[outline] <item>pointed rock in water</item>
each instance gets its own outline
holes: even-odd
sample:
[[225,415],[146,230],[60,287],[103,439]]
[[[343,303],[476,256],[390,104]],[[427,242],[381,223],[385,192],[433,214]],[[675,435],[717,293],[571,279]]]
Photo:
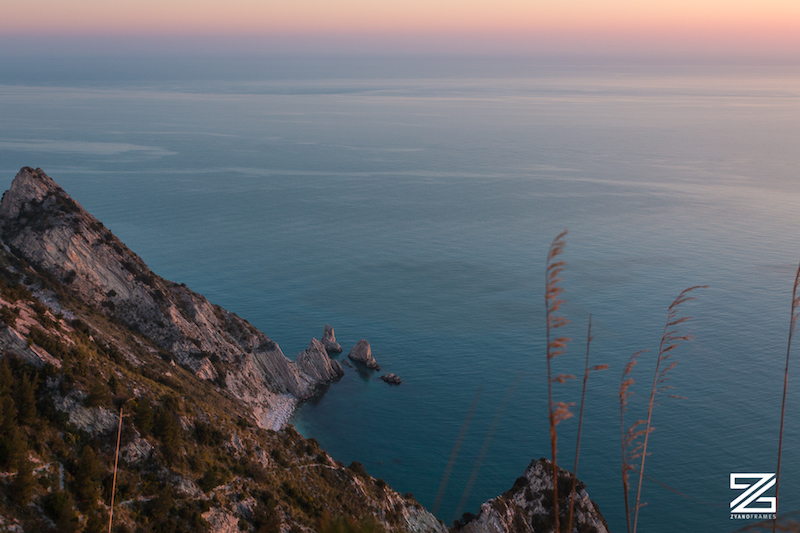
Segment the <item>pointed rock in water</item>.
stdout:
[[380,379],[390,384],[394,384],[398,385],[402,383],[402,381],[400,377],[393,373],[390,373],[380,376]]
[[330,359],[322,343],[313,337],[308,348],[299,354],[296,359],[296,363],[300,370],[318,383],[326,383],[344,376],[344,372],[338,361]]
[[[459,521],[451,531],[461,533],[553,533],[554,524],[552,497],[553,486],[552,479],[552,462],[543,458],[532,462],[521,477],[517,479],[512,488],[502,495],[483,503],[477,516],[473,516],[466,523]],[[598,533],[608,533],[608,526],[596,504],[590,500],[583,483],[577,481],[573,532],[591,531]],[[569,490],[562,492],[562,485],[571,489],[573,477],[571,473],[559,468],[559,492],[568,495],[559,499],[560,522],[566,527],[570,502]]]
[[333,327],[326,323],[324,330],[322,341],[326,351],[329,353],[341,353],[343,350],[340,344],[336,340],[334,331]]
[[369,369],[380,370],[380,367],[372,355],[370,345],[368,341],[364,339],[362,339],[352,348],[348,356],[352,360],[364,363]]

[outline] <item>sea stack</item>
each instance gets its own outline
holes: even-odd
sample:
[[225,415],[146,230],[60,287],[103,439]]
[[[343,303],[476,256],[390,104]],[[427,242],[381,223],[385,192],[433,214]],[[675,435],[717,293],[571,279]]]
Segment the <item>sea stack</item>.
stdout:
[[369,369],[380,370],[380,367],[372,355],[370,345],[368,341],[364,339],[362,339],[352,348],[348,356],[352,360],[364,363]]
[[322,338],[322,343],[325,349],[329,354],[334,353],[341,353],[343,350],[340,344],[336,340],[334,330],[332,326],[326,323],[324,330]]

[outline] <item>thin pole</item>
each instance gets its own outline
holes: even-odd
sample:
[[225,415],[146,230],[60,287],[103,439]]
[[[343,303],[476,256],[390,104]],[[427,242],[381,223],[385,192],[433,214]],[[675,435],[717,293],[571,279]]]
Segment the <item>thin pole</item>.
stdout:
[[115,461],[112,485],[112,489],[110,511],[108,532],[111,533],[112,529],[113,515],[116,481],[121,435],[122,422],[123,418],[123,406],[120,407],[119,422],[118,435],[116,447]]

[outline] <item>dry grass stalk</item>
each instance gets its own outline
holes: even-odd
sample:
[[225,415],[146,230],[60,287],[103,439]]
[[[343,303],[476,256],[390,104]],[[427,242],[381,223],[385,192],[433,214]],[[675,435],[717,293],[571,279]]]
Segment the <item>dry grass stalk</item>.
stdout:
[[569,323],[567,318],[557,315],[558,310],[564,302],[561,298],[563,290],[558,283],[562,281],[559,275],[563,272],[566,262],[557,260],[566,245],[564,238],[567,234],[566,229],[552,241],[547,258],[545,303],[546,307],[546,344],[549,418],[553,473],[553,494],[555,522],[555,531],[560,532],[558,497],[557,438],[556,426],[562,421],[573,416],[569,408],[575,404],[562,402],[553,403],[552,386],[554,382],[562,383],[575,376],[563,374],[553,377],[551,371],[551,360],[565,352],[566,346],[571,339],[564,337],[555,337],[555,331]]
[[[776,472],[775,497],[777,506],[779,493],[781,464],[782,447],[784,424],[786,401],[786,393],[788,385],[788,373],[792,336],[798,317],[798,308],[800,308],[800,298],[797,294],[798,288],[800,284],[800,265],[797,272],[793,288],[790,319],[790,326],[787,347],[782,404],[780,423],[778,457]],[[777,517],[773,520],[772,529],[773,533],[775,533],[777,526]]]
[[571,494],[567,532],[571,532],[573,524],[578,470],[578,465],[581,437],[582,423],[585,403],[586,387],[590,372],[607,369],[609,365],[603,364],[594,366],[590,368],[589,365],[590,343],[593,338],[591,334],[591,316],[590,314],[587,336],[586,351],[585,368],[578,422],[578,427],[576,443],[576,447]]
[[[681,292],[668,308],[668,315],[660,343],[659,350],[649,402],[646,420],[639,420],[631,427],[633,438],[629,443],[630,444],[641,439],[641,444],[635,445],[632,451],[633,457],[640,459],[637,493],[634,509],[633,533],[637,531],[639,509],[643,506],[641,502],[641,494],[647,449],[649,437],[653,429],[651,423],[655,397],[658,392],[665,392],[673,387],[666,384],[669,380],[668,373],[676,365],[678,361],[669,361],[674,349],[678,347],[681,341],[689,340],[692,336],[679,334],[677,327],[690,319],[690,317],[678,317],[678,310],[682,303],[697,299],[689,294],[696,289],[708,287],[704,285],[687,288]],[[638,429],[645,424],[644,430]],[[670,394],[670,397],[678,397]],[[663,369],[662,365],[667,365]]]
[[629,499],[629,473],[636,470],[633,464],[638,457],[639,452],[635,444],[645,431],[640,427],[646,422],[640,419],[626,430],[624,420],[624,415],[627,410],[628,399],[633,393],[629,388],[634,384],[634,380],[630,375],[640,356],[649,350],[642,350],[635,353],[630,357],[623,370],[619,391],[622,462],[622,478],[627,526],[627,532],[631,533],[631,517]]

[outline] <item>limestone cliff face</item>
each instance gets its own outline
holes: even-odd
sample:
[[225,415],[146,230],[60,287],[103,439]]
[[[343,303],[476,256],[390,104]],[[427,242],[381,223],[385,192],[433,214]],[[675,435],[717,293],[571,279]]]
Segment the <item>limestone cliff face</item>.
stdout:
[[[548,459],[540,459],[531,463],[522,476],[515,483],[511,490],[482,504],[478,515],[455,530],[462,533],[554,533],[552,465]],[[608,527],[598,508],[590,499],[582,483],[578,481],[573,529],[574,533],[608,533]],[[566,528],[570,492],[573,476],[562,469],[559,476],[559,507],[562,527]]]
[[324,346],[318,339],[312,338],[308,348],[299,354],[296,359],[296,363],[300,370],[318,382],[327,382],[342,377],[345,373],[338,361],[330,359]]
[[43,349],[33,344],[29,344],[19,331],[6,325],[0,325],[0,350],[4,353],[11,353],[28,364],[37,367],[41,367],[46,364],[50,364],[57,368],[61,367],[61,362]]
[[84,301],[139,332],[176,357],[177,362],[193,369],[201,376],[211,377],[209,358],[227,368],[224,379],[232,393],[249,403],[262,414],[283,396],[301,399],[309,396],[316,385],[331,380],[330,364],[318,358],[307,361],[302,369],[286,358],[277,344],[243,319],[211,303],[207,299],[183,286],[163,279],[151,272],[147,265],[41,170],[26,167],[19,172],[0,203],[0,234],[4,242],[38,269],[49,272]]

